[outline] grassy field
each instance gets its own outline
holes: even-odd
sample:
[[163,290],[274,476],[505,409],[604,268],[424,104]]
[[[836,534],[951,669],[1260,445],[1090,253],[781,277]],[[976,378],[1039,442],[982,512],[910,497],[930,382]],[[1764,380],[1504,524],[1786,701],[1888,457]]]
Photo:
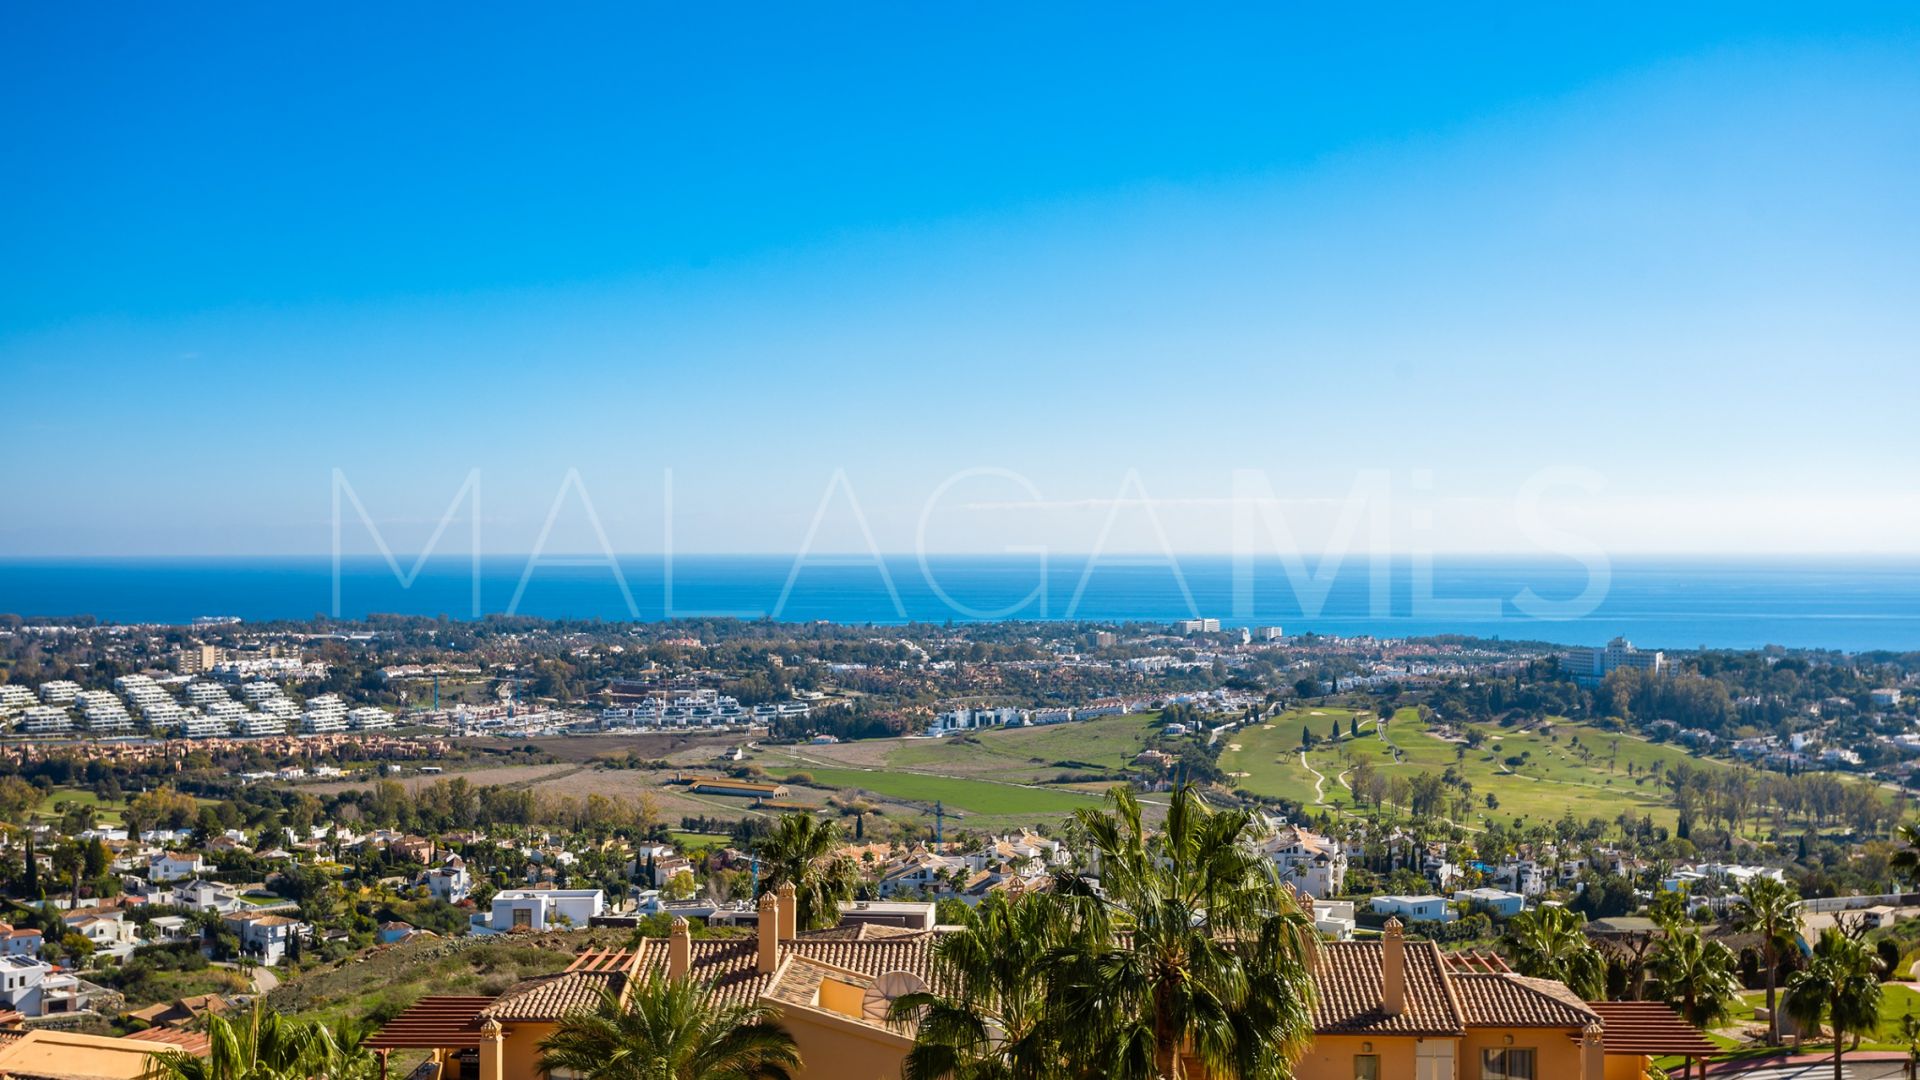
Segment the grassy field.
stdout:
[[75,804],[92,808],[102,823],[119,824],[125,807],[124,802],[105,800],[91,790],[79,789],[57,788],[48,793],[34,810],[34,816],[44,820],[55,820],[62,814],[62,804]]
[[1079,808],[1097,806],[1109,782],[1058,783],[1063,777],[1123,769],[1146,746],[1157,717],[1131,714],[1047,727],[990,730],[949,738],[868,740],[823,746],[766,747],[751,758],[776,778],[806,772],[820,791],[862,790],[905,810],[927,810],[937,801],[949,811],[982,828],[1010,827],[1063,816]]
[[510,938],[424,938],[362,954],[336,965],[310,971],[270,992],[268,1005],[279,1012],[331,1022],[384,1022],[425,994],[497,994],[522,979],[565,969],[576,951],[591,943],[606,946],[625,941],[625,932],[596,931],[576,934],[516,935]]
[[[1920,994],[1909,987],[1896,984],[1882,984],[1880,1002],[1877,1009],[1878,1021],[1875,1031],[1862,1034],[1858,1049],[1864,1051],[1888,1051],[1905,1052],[1908,1048],[1899,1035],[1901,1019],[1909,1012],[1920,1012]],[[1783,1052],[1765,1045],[1763,1041],[1743,1041],[1709,1030],[1707,1037],[1724,1050],[1715,1060],[1748,1060],[1771,1056]],[[1746,1029],[1753,1032],[1764,1028],[1766,1023],[1756,1018],[1755,1009],[1764,1004],[1765,991],[1743,991],[1740,1004],[1729,1019],[1719,1026],[1721,1030]],[[1831,1055],[1833,1041],[1829,1038],[1806,1041],[1799,1052]],[[1682,1059],[1670,1056],[1655,1059],[1655,1064],[1671,1072],[1679,1068]]]
[[672,843],[684,850],[691,851],[706,847],[727,845],[732,842],[730,834],[718,833],[699,833],[679,831],[674,831],[669,834]]
[[[33,811],[35,818],[50,821],[60,818],[63,804],[76,804],[92,808],[101,824],[117,825],[121,822],[125,808],[125,802],[104,799],[91,790],[75,788],[55,788],[47,793]],[[215,800],[195,796],[194,801],[202,805],[211,805]]]
[[[1371,715],[1335,708],[1294,709],[1271,722],[1233,732],[1219,760],[1224,771],[1247,774],[1233,782],[1253,792],[1349,810],[1355,801],[1342,779],[1356,760],[1366,759],[1384,773],[1441,772],[1454,765],[1473,787],[1476,821],[1495,815],[1501,821],[1555,819],[1564,814],[1612,819],[1624,810],[1672,825],[1674,811],[1667,805],[1664,787],[1646,773],[1656,762],[1666,768],[1685,760],[1700,768],[1723,767],[1674,748],[1564,720],[1553,721],[1550,733],[1485,727],[1486,742],[1476,750],[1443,738],[1423,725],[1415,709],[1401,709],[1388,726],[1384,741],[1370,724]],[[1317,743],[1301,759],[1302,726],[1313,732]],[[1346,734],[1356,718],[1362,727],[1358,739]],[[1327,738],[1335,722],[1342,734],[1336,742]],[[1498,807],[1489,810],[1484,801],[1491,792]]]
[[1157,715],[1131,714],[1051,726],[984,731],[971,736],[904,741],[886,757],[888,765],[904,768],[927,767],[944,772],[1008,771],[1037,777],[1066,770],[1126,768],[1143,748],[1158,722]]
[[950,810],[983,816],[1053,814],[1071,813],[1074,809],[1098,805],[1096,796],[1068,788],[1038,789],[974,778],[941,776],[892,770],[872,771],[802,766],[814,779],[814,786],[824,790],[859,789],[902,801],[930,804],[937,801]]

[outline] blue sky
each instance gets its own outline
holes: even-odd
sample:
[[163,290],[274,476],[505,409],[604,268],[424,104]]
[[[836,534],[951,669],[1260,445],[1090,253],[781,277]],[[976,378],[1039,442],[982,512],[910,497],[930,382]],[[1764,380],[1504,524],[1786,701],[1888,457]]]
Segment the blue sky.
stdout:
[[[1909,6],[1737,5],[1650,8],[1313,11],[1002,6],[671,9],[611,6],[534,19],[526,9],[196,6],[93,13],[15,4],[0,42],[0,376],[13,457],[0,518],[0,554],[324,553],[338,469],[395,549],[417,551],[471,470],[481,470],[487,550],[529,551],[573,469],[614,548],[652,552],[664,544],[668,469],[676,550],[795,552],[818,516],[817,549],[889,549],[975,550],[1230,549],[1239,469],[1259,475],[1303,548],[1355,545],[1338,515],[1359,490],[1396,549],[1538,550],[1543,527],[1624,552],[1914,552],[1919,546],[1920,220],[1920,16]],[[589,514],[569,490],[549,536],[550,550],[597,547]]]

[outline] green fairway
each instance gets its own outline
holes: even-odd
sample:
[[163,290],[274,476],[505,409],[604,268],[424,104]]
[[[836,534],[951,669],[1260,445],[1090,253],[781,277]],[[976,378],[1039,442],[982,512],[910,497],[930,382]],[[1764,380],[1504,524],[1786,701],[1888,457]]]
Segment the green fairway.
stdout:
[[[1231,734],[1220,758],[1222,770],[1240,775],[1230,783],[1257,793],[1346,810],[1355,809],[1355,799],[1342,780],[1358,760],[1366,760],[1385,775],[1443,772],[1453,766],[1472,788],[1471,822],[1556,819],[1565,814],[1612,819],[1625,810],[1670,825],[1674,818],[1664,785],[1650,775],[1650,766],[1670,767],[1683,761],[1705,770],[1730,767],[1668,746],[1566,720],[1553,720],[1549,730],[1520,731],[1483,724],[1484,743],[1476,749],[1442,738],[1426,727],[1414,709],[1401,709],[1387,728],[1385,741],[1369,723],[1373,717],[1335,708],[1301,708]],[[1302,727],[1315,737],[1302,763]],[[1362,726],[1358,739],[1347,734],[1355,717]],[[1338,740],[1328,738],[1336,720],[1341,734]],[[1485,805],[1490,793],[1498,806]],[[1316,770],[1322,777],[1316,795]]]
[[807,766],[805,770],[813,776],[814,786],[828,790],[863,789],[888,798],[918,803],[942,802],[949,809],[982,815],[1055,814],[1098,805],[1098,798],[1069,789],[1035,789],[982,780],[893,771],[874,771]]
[[90,807],[103,824],[119,824],[126,805],[122,802],[105,800],[89,789],[57,788],[47,793],[34,811],[35,816],[48,821],[60,817],[62,806],[66,804]]
[[705,847],[723,846],[732,842],[731,834],[719,833],[701,833],[678,831],[671,831],[669,835],[671,842],[683,850],[690,851]]
[[1103,717],[1073,723],[1021,728],[988,729],[973,734],[936,739],[904,740],[887,757],[888,764],[908,769],[925,768],[944,773],[992,772],[996,776],[1011,779],[1038,779],[1077,769],[1123,770],[1146,747],[1159,722],[1157,713]]

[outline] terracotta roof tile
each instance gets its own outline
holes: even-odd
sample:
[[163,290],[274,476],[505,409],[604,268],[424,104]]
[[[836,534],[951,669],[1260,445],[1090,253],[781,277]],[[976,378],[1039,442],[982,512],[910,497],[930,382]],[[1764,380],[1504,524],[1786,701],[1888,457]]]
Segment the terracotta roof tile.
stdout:
[[[907,971],[925,980],[931,979],[931,933],[907,936],[854,940],[839,937],[799,936],[787,943],[782,957],[795,956],[872,977],[891,971]],[[728,1003],[753,1003],[764,990],[771,977],[757,972],[757,942],[751,939],[695,939],[690,941],[691,973],[696,980],[712,982],[715,999]],[[666,970],[667,939],[649,939],[642,943],[635,974],[643,978]]]
[[168,1045],[195,1056],[206,1056],[210,1048],[210,1039],[205,1033],[172,1027],[154,1027],[130,1034],[125,1038]]
[[480,1011],[482,1017],[508,1021],[551,1020],[595,1007],[603,992],[618,993],[625,984],[625,974],[618,971],[569,971],[524,981],[510,988],[491,1004]]
[[1324,942],[1317,950],[1314,977],[1316,992],[1313,1011],[1314,1031],[1321,1034],[1439,1035],[1464,1033],[1465,1021],[1458,1003],[1449,990],[1442,955],[1435,943],[1415,941],[1405,943],[1406,979],[1405,1007],[1397,1014],[1386,1014],[1380,1007],[1382,985],[1381,964],[1383,949],[1378,942]]
[[1454,974],[1452,979],[1468,1025],[1499,1027],[1557,1027],[1578,1029],[1599,1019],[1599,1015],[1561,982],[1524,977],[1516,974],[1471,972]]

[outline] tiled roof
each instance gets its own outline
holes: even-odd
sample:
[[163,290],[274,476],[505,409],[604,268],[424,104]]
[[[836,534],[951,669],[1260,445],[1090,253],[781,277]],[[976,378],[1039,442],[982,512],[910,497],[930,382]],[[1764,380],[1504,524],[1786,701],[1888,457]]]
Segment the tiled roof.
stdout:
[[[783,955],[800,957],[871,977],[891,971],[905,971],[930,980],[932,934],[915,934],[910,936],[863,939],[798,936],[783,947]],[[691,974],[695,980],[712,982],[715,998],[726,1003],[751,1003],[759,997],[771,977],[757,972],[758,943],[752,939],[696,939],[690,941]],[[642,942],[636,973],[640,978],[666,971],[668,940],[655,938]]]
[[929,931],[870,923],[860,923],[800,933],[797,940],[806,941],[864,941],[927,936]]
[[1452,980],[1468,1024],[1474,1026],[1503,1027],[1556,1027],[1580,1029],[1600,1016],[1568,988],[1558,981],[1530,978],[1510,973],[1455,973]]
[[210,1041],[207,1034],[180,1028],[163,1026],[150,1028],[124,1036],[132,1040],[152,1042],[167,1045],[196,1056],[206,1056],[210,1048]]
[[771,980],[765,991],[765,996],[782,1002],[799,1005],[813,1005],[822,984],[829,979],[844,979],[864,987],[872,984],[872,978],[863,976],[851,977],[836,969],[831,968],[805,957],[795,956],[787,959]]
[[1382,986],[1381,961],[1383,949],[1378,942],[1330,942],[1318,946],[1315,968],[1314,1032],[1321,1034],[1436,1035],[1465,1033],[1465,1021],[1458,1003],[1449,989],[1440,950],[1433,942],[1405,942],[1406,988],[1403,1009],[1397,1014],[1387,1014],[1380,1009]]
[[507,1021],[551,1020],[595,1007],[604,992],[618,993],[625,984],[625,975],[618,971],[570,971],[524,981],[510,988],[479,1014],[484,1017]]

